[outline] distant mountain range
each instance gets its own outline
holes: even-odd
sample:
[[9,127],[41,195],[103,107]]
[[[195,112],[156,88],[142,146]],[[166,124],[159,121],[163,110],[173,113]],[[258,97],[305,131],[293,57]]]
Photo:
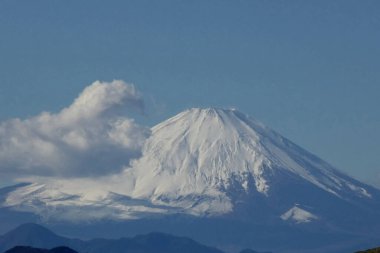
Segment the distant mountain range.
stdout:
[[[5,234],[0,237],[0,253],[91,253],[180,253],[226,253],[220,250],[203,245],[189,238],[173,236],[167,234],[157,233],[153,233],[146,235],[141,235],[131,238],[109,239],[100,239],[86,240],[72,239],[56,235],[56,234],[40,225],[30,223],[24,224]],[[358,251],[355,253],[380,253],[380,247],[362,251]],[[270,252],[260,252],[250,249],[246,249],[239,252],[242,253],[272,253]]]
[[[380,241],[380,190],[365,184],[341,172],[332,166],[251,117],[233,109],[205,108],[194,108],[185,111],[153,127],[152,134],[145,144],[140,158],[134,161],[119,174],[100,178],[58,179],[34,179],[29,182],[0,190],[0,221],[5,229],[26,221],[39,222],[58,232],[82,238],[132,236],[156,231],[193,238],[199,242],[232,252],[237,252],[245,248],[284,253],[347,253],[362,248],[368,248]],[[146,236],[112,241],[112,245],[141,247],[144,240],[173,240],[171,236],[153,233]],[[104,249],[108,247],[109,240],[95,240],[90,244]],[[176,239],[176,243],[188,243],[195,247],[200,245]],[[68,246],[74,245],[73,249],[80,249],[75,239]]]
[[[220,250],[200,244],[188,238],[173,236],[161,233],[152,233],[145,235],[141,235],[131,238],[109,239],[95,239],[86,241],[75,239],[71,239],[57,235],[49,230],[39,225],[30,223],[22,225],[0,237],[0,252],[15,253],[74,253],[66,248],[58,247],[64,245],[79,252],[92,253],[121,253],[125,252],[132,253],[217,253],[224,253]],[[38,249],[23,247],[19,247],[13,248],[16,246],[26,246],[33,247]],[[55,248],[48,251],[42,249],[44,248]],[[256,251],[251,251],[252,253]]]

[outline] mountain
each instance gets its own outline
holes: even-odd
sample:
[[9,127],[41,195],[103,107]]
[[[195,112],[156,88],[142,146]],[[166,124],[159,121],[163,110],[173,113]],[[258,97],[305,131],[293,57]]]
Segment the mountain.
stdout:
[[73,240],[69,239],[59,236],[47,229],[39,225],[32,223],[29,223],[21,225],[0,237],[0,253],[15,246],[20,246],[20,245],[33,247],[40,248],[51,248],[66,245],[78,244],[82,243],[78,240]]
[[[313,206],[312,200],[305,202],[302,198],[310,198],[304,190],[316,192],[341,200],[347,199],[354,200],[371,200],[374,194],[378,197],[379,192],[341,173],[325,162],[294,144],[277,133],[236,110],[225,110],[213,109],[192,109],[184,112],[156,126],[152,130],[153,136],[148,141],[145,147],[142,158],[134,164],[135,183],[132,195],[136,198],[150,199],[156,204],[178,207],[183,211],[200,216],[225,214],[236,210],[237,202],[244,201],[247,196],[254,195],[270,199],[281,194],[291,186],[292,190],[282,208],[278,208],[283,219],[302,223],[317,219],[305,206]],[[295,192],[297,185],[301,185],[301,194]],[[276,205],[280,204],[277,200]]]
[[[96,253],[119,253],[123,252],[136,253],[176,253],[180,252],[185,253],[224,253],[220,250],[202,245],[188,238],[172,236],[167,234],[157,233],[152,233],[145,235],[141,235],[131,238],[109,239],[96,239],[85,241],[75,239],[71,239],[59,236],[47,229],[39,225],[33,224],[25,224],[11,231],[0,237],[0,252],[13,253],[74,253],[76,252],[66,247],[58,247],[59,246],[66,245],[79,252]],[[50,248],[56,247],[50,250],[45,250],[41,248]],[[16,246],[23,245],[24,247]]]
[[152,135],[145,143],[142,156],[118,175],[97,179],[37,180],[26,185],[21,185],[3,194],[3,212],[8,213],[6,217],[13,217],[14,213],[32,213],[64,233],[92,236],[102,236],[103,231],[112,236],[128,235],[158,231],[192,237],[201,242],[235,252],[243,248],[254,248],[263,251],[286,252],[346,252],[371,245],[380,239],[380,191],[349,177],[332,166],[254,119],[234,109],[209,108],[205,109],[194,108],[185,111],[163,122],[152,128]]
[[67,247],[60,247],[54,248],[50,250],[45,249],[35,248],[27,246],[17,246],[13,248],[6,251],[5,253],[79,253]]

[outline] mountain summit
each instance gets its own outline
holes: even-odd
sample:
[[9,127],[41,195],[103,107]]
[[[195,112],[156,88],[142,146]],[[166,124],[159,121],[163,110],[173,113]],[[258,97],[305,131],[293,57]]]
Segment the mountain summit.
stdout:
[[[140,232],[155,230],[186,235],[207,243],[249,247],[260,249],[280,249],[285,244],[292,253],[302,237],[305,246],[330,243],[329,238],[339,238],[344,245],[366,241],[375,231],[380,232],[380,191],[351,178],[324,161],[252,118],[234,109],[209,108],[205,109],[194,108],[185,111],[153,127],[151,137],[145,142],[141,157],[134,161],[120,174],[95,179],[39,180],[7,190],[1,197],[3,209],[33,213],[47,220],[63,220],[76,223],[115,220],[119,222],[142,222],[153,217],[158,219],[148,222],[150,230]],[[159,219],[175,223],[170,227],[159,223]],[[335,247],[330,252],[340,252]],[[329,252],[327,247],[320,252]],[[186,227],[186,232],[180,229]],[[189,223],[189,219],[196,219]]]

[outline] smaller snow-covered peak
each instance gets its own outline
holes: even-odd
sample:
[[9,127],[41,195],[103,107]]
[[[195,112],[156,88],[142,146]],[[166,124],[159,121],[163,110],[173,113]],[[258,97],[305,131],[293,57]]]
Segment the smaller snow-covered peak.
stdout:
[[308,223],[318,219],[318,217],[310,212],[303,209],[298,206],[300,205],[296,205],[290,209],[283,214],[281,215],[281,219],[285,221],[292,221],[298,224],[301,223]]

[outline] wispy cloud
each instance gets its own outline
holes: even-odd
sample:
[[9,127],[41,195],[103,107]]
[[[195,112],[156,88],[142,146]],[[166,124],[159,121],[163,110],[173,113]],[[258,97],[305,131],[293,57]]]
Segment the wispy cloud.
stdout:
[[75,100],[71,105],[56,113],[44,112],[34,117],[26,119],[13,119],[0,123],[0,173],[15,176],[27,176],[32,175],[65,177],[96,176],[114,173],[121,170],[124,165],[128,165],[130,160],[139,156],[143,143],[150,134],[149,128],[140,126],[132,119],[125,115],[125,108],[132,108],[142,111],[144,105],[142,97],[134,86],[119,80],[108,82],[97,81],[88,86]]
[[375,186],[380,189],[380,173],[378,173],[374,183]]

